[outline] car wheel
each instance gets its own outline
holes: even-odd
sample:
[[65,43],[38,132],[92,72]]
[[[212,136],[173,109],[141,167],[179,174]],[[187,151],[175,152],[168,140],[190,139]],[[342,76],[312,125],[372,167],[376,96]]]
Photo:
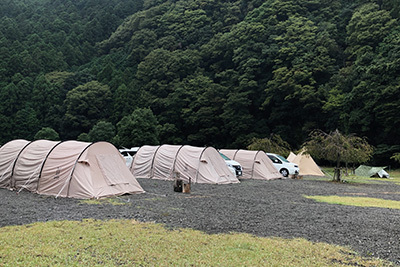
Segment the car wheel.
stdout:
[[289,173],[287,169],[284,168],[280,170],[280,172],[284,177],[288,177]]

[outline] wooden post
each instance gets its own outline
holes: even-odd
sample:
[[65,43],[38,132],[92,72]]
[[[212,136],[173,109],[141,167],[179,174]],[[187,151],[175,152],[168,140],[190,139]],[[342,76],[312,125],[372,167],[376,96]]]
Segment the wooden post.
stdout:
[[190,193],[191,189],[191,179],[189,176],[189,183],[183,183],[183,188],[182,192],[185,193]]

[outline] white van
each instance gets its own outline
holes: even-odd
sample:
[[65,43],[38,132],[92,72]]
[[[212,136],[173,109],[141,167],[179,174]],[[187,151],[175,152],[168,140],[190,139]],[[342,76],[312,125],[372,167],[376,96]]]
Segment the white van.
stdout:
[[130,167],[133,161],[134,156],[137,152],[139,148],[140,147],[133,147],[129,149],[125,148],[121,149],[119,149],[119,151],[125,159],[127,168],[128,167]]
[[295,164],[288,161],[287,159],[280,155],[272,153],[266,153],[273,163],[273,164],[278,171],[285,177],[287,177],[290,175],[298,175],[299,173],[299,169],[298,165]]
[[237,161],[232,160],[220,152],[219,152],[223,159],[225,160],[226,164],[231,171],[237,176],[235,177],[240,177],[242,174],[242,168],[240,164],[241,163],[235,162]]

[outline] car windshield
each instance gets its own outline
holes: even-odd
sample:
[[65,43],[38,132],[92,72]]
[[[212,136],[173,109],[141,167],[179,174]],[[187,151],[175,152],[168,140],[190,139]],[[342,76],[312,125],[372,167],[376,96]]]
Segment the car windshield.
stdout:
[[219,152],[223,159],[226,160],[230,160],[230,158],[229,158],[220,152]]
[[284,162],[290,163],[289,162],[287,159],[280,155],[277,155],[278,158]]

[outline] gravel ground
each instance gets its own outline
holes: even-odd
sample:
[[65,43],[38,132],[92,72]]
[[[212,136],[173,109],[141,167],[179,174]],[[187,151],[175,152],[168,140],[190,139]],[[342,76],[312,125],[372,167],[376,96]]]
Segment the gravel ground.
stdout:
[[39,221],[62,220],[80,220],[85,218],[106,219],[135,219],[141,221],[150,221],[165,224],[169,227],[187,227],[211,233],[244,232],[260,236],[273,236],[287,238],[301,237],[309,240],[347,246],[365,256],[371,256],[386,259],[400,265],[400,210],[377,208],[356,207],[319,203],[303,197],[303,195],[331,195],[375,197],[400,201],[400,186],[389,182],[377,184],[342,184],[310,179],[298,180],[289,179],[268,181],[246,180],[239,184],[225,185],[206,185],[200,184],[192,185],[190,194],[177,193],[173,191],[173,183],[165,181],[138,179],[146,194],[121,196],[118,200],[128,205],[113,205],[109,204],[93,205],[85,204],[78,200],[46,197],[26,192],[17,193],[0,188],[1,207],[0,205],[0,226],[25,224]]

